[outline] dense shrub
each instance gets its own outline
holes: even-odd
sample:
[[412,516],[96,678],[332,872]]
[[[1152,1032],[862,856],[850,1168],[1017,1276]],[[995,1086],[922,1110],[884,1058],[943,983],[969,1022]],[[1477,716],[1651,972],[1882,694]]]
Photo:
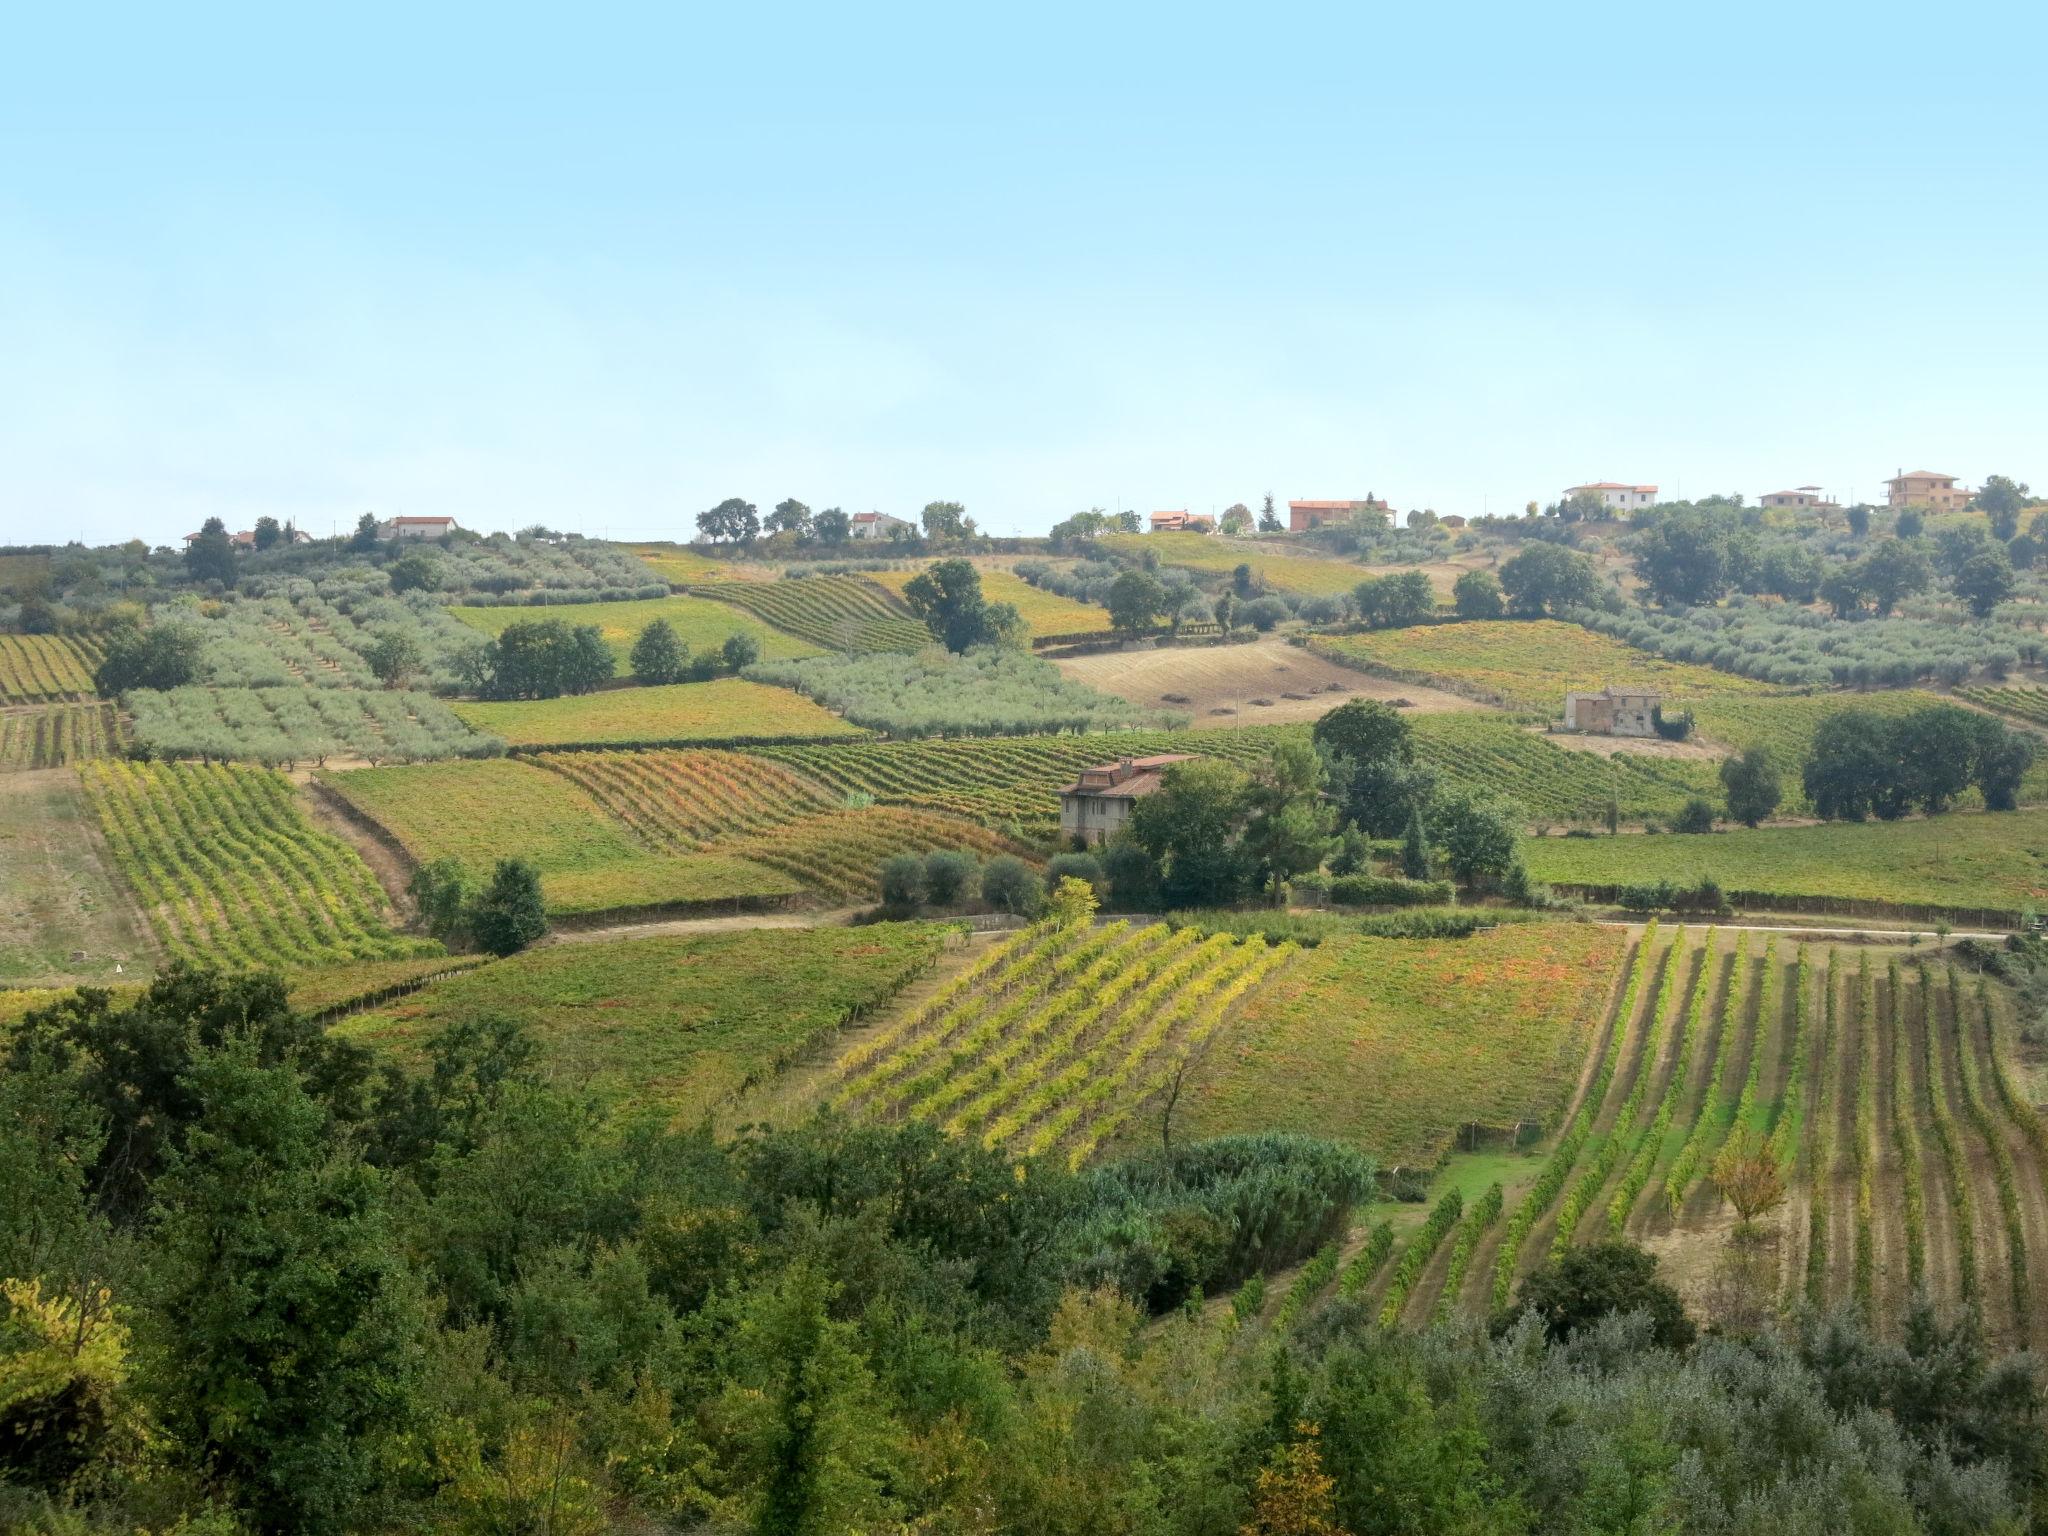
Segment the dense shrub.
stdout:
[[1454,902],[1455,889],[1451,881],[1414,880],[1400,877],[1383,877],[1366,874],[1336,876],[1327,882],[1324,888],[1327,899],[1333,904],[1341,906],[1445,906]]
[[1055,889],[1062,878],[1076,878],[1085,881],[1100,895],[1104,888],[1105,877],[1102,862],[1094,855],[1089,853],[1071,852],[1057,855],[1047,863],[1045,877],[1045,886],[1048,892]]
[[1083,1179],[1090,1216],[1075,1241],[1074,1275],[1083,1284],[1112,1284],[1158,1311],[1173,1309],[1197,1289],[1209,1292],[1300,1260],[1345,1231],[1352,1208],[1373,1186],[1375,1166],[1357,1149],[1307,1137],[1272,1134],[1218,1138],[1109,1164]]
[[924,875],[927,901],[940,906],[954,906],[973,899],[978,885],[980,866],[974,855],[966,851],[940,849],[927,854],[924,863]]
[[928,890],[925,861],[916,855],[908,852],[893,855],[882,864],[878,873],[878,884],[883,903],[890,908],[903,911],[912,911],[924,903]]
[[1043,896],[1041,884],[1029,865],[1013,855],[998,855],[987,862],[982,871],[981,887],[983,900],[993,909],[1027,917],[1037,911]]

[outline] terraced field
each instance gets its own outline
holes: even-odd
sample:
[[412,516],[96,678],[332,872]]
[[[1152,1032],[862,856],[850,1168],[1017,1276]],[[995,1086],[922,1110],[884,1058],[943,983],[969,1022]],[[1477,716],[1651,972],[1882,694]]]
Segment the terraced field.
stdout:
[[1864,1308],[1883,1330],[1896,1330],[1910,1295],[1924,1287],[1944,1312],[1974,1305],[1998,1340],[2017,1345],[2042,1335],[2042,1300],[2032,1275],[2048,1236],[2048,1135],[2001,1051],[1996,994],[1977,978],[1921,951],[1837,949],[1754,933],[1652,926],[1637,940],[1622,998],[1593,1040],[1581,1094],[1525,1195],[1509,1204],[1499,1231],[1479,1238],[1448,1303],[1442,1275],[1421,1308],[1483,1314],[1509,1298],[1515,1280],[1550,1253],[1620,1232],[1651,1247],[1695,1304],[1705,1304],[1734,1220],[1710,1177],[1716,1156],[1732,1142],[1776,1156],[1788,1182],[1789,1200],[1766,1220],[1768,1270],[1783,1297]]
[[119,754],[125,737],[119,715],[113,705],[97,703],[80,704],[54,704],[0,710],[0,771],[61,767]]
[[52,701],[86,701],[95,697],[92,674],[102,654],[99,644],[88,637],[0,634],[0,704],[25,704]]
[[538,868],[550,909],[564,915],[721,903],[772,904],[807,893],[832,901],[872,901],[880,864],[895,853],[961,848],[984,856],[1013,849],[1011,842],[982,826],[928,809],[849,805],[838,794],[781,764],[731,752],[583,753],[326,773],[320,781],[393,837],[416,863],[452,856],[481,874],[499,857],[523,856]]
[[689,852],[721,837],[750,834],[837,807],[840,800],[815,783],[777,762],[728,751],[544,753],[532,760],[580,786],[652,849]]
[[1046,922],[999,941],[922,1003],[883,1024],[843,1055],[830,1075],[829,1100],[842,1109],[868,1116],[932,1119],[954,1133],[1034,1155],[1060,1149],[1075,1166],[1142,1114],[1180,1057],[1200,1052],[1228,1021],[1237,1003],[1295,960],[1294,947],[1153,925]]
[[133,887],[165,952],[172,957],[269,966],[296,966],[355,960],[383,960],[438,952],[439,945],[398,934],[376,878],[352,847],[314,828],[302,813],[288,781],[271,770],[241,765],[137,764],[116,761],[90,764],[80,770],[86,794],[121,872]]
[[775,628],[826,651],[914,651],[932,643],[930,635],[891,591],[859,575],[833,575],[782,579],[770,582],[727,582],[692,590],[745,611]]

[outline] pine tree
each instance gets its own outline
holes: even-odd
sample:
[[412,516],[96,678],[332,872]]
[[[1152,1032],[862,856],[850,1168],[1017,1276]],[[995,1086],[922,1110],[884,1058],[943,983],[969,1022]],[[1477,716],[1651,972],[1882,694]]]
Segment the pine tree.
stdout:
[[1424,880],[1430,878],[1433,855],[1419,806],[1412,809],[1402,848],[1401,862],[1404,875],[1411,879]]
[[478,898],[469,915],[469,928],[478,945],[494,954],[505,957],[525,948],[548,932],[548,922],[538,872],[527,862],[517,858],[498,861],[490,884]]

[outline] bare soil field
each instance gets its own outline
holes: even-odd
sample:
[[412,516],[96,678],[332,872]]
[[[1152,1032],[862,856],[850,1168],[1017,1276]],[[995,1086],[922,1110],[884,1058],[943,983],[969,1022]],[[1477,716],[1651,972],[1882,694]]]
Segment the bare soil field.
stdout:
[[0,985],[27,985],[110,981],[118,974],[144,980],[157,952],[124,886],[115,873],[72,769],[47,769],[0,775]]
[[1406,699],[1415,713],[1474,710],[1483,706],[1444,691],[1375,677],[1328,661],[1275,639],[1244,645],[1134,649],[1061,659],[1056,663],[1065,675],[1145,707],[1179,710],[1190,715],[1195,728],[1313,721],[1348,698]]
[[1731,754],[1728,748],[1697,740],[1669,741],[1659,738],[1621,737],[1582,734],[1564,731],[1548,732],[1540,726],[1530,728],[1532,734],[1543,735],[1550,744],[1566,750],[1579,751],[1606,757],[1629,755],[1705,761],[1718,761]]

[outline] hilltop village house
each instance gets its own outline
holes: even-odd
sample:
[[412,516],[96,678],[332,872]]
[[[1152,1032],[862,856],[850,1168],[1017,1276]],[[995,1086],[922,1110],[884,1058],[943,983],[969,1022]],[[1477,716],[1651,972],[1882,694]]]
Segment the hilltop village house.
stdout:
[[1608,509],[1617,512],[1626,512],[1654,505],[1657,499],[1658,486],[1651,484],[1626,484],[1615,482],[1598,482],[1567,487],[1564,494],[1568,498],[1582,494],[1596,495]]
[[1597,692],[1568,692],[1565,699],[1563,728],[1570,731],[1613,736],[1650,737],[1656,735],[1656,718],[1661,698],[1656,692],[1610,687]]
[[1887,482],[1889,506],[1895,508],[1914,506],[1926,507],[1938,512],[1958,512],[1966,508],[1972,494],[1967,488],[1959,487],[1955,476],[1925,471],[1901,472]]
[[1289,502],[1289,532],[1301,533],[1325,524],[1351,521],[1361,510],[1389,514],[1391,510],[1388,501],[1373,498],[1370,494],[1362,500],[1293,500]]
[[441,538],[454,531],[458,525],[452,516],[397,516],[378,526],[378,536],[381,540],[397,541]]
[[1805,485],[1793,489],[1765,494],[1759,498],[1760,506],[1770,509],[1806,510],[1825,514],[1841,511],[1840,504],[1828,497],[1820,486]]
[[885,540],[893,537],[904,538],[914,536],[918,530],[912,522],[887,514],[871,511],[853,514],[849,520],[848,535],[853,540]]
[[1150,514],[1150,528],[1153,533],[1181,531],[1205,534],[1214,533],[1216,526],[1215,520],[1204,514],[1194,514],[1184,509],[1157,511]]
[[1142,757],[1124,757],[1116,761],[1083,769],[1076,782],[1060,790],[1062,838],[1090,845],[1106,844],[1125,825],[1137,800],[1157,791],[1162,786],[1164,770],[1174,764],[1192,760],[1191,754],[1164,754]]

